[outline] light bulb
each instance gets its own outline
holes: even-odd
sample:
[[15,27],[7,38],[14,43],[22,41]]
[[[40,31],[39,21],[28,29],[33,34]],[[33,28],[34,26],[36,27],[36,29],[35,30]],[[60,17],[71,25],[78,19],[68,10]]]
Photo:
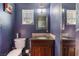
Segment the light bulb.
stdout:
[[60,8],[56,7],[52,10],[53,14],[58,14],[59,13],[59,9]]
[[42,14],[46,13],[46,9],[37,9],[37,13],[39,14],[44,13]]
[[65,9],[62,9],[62,12],[65,12]]

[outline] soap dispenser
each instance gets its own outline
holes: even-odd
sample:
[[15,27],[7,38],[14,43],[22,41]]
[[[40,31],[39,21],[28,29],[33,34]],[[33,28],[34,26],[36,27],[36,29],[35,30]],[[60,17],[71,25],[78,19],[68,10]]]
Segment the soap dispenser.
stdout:
[[16,38],[19,38],[19,33],[16,33]]

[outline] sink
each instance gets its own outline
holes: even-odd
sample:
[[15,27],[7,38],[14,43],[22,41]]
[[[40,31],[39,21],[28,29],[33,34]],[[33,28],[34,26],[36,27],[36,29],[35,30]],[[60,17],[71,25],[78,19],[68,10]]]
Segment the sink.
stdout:
[[39,36],[40,37],[36,37],[33,39],[44,39],[42,40],[46,39],[50,39],[48,37],[44,37],[43,35],[43,37]]
[[37,37],[37,39],[49,39],[46,37]]
[[32,39],[37,40],[54,40],[55,39],[55,35],[48,33],[32,33]]

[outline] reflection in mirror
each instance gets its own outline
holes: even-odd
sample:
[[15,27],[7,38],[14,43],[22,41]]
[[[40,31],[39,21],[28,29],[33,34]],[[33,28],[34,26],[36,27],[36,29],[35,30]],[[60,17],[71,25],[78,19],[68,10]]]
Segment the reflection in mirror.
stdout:
[[40,31],[41,32],[48,32],[48,28],[47,21],[48,18],[45,16],[40,16],[42,15],[38,16],[37,15],[36,24],[36,30]]
[[62,10],[62,39],[71,40],[75,40],[75,30],[76,26],[75,28],[76,24],[76,7],[75,3],[63,3],[62,6],[63,11],[64,9],[64,13]]
[[62,53],[62,56],[75,56],[75,43],[76,35],[75,37],[76,33],[76,4],[74,3],[63,3],[62,5],[62,9],[64,9],[64,12],[62,12],[62,27],[61,36],[61,40],[62,44],[61,42],[61,47],[62,51],[61,49]]
[[76,25],[76,10],[67,10],[66,14],[67,16],[67,25]]

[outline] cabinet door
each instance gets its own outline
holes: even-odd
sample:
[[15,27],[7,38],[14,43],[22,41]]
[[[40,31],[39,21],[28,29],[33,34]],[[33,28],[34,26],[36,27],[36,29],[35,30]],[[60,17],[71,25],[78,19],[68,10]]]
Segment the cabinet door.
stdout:
[[43,56],[51,56],[51,47],[45,46],[44,47],[40,47],[40,52],[42,53],[39,53]]
[[68,54],[68,48],[67,47],[63,47],[62,50],[62,56],[67,56]]
[[32,56],[40,56],[40,47],[34,47],[36,46],[32,47]]
[[75,48],[73,47],[74,48],[70,47],[64,47],[62,53],[63,56],[75,56]]
[[65,40],[63,41],[62,42],[62,55],[65,56],[75,56],[75,41],[73,40]]
[[68,52],[69,50],[68,55],[71,56],[75,56],[75,48],[74,47],[72,48],[73,47],[69,48]]
[[52,55],[52,51],[51,47],[47,46],[33,46],[32,49],[32,56],[51,56]]

